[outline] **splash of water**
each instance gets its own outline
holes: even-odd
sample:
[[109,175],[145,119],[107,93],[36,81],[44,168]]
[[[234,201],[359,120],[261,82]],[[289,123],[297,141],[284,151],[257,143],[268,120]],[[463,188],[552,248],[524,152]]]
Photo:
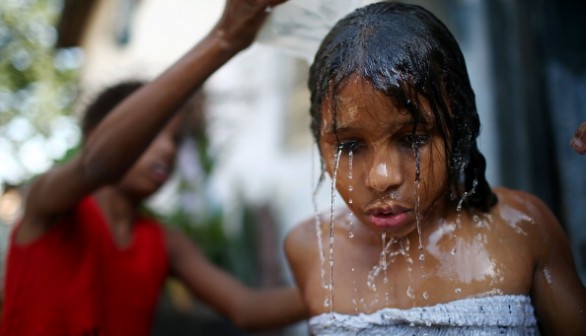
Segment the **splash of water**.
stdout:
[[462,210],[463,204],[468,197],[475,193],[478,183],[477,179],[474,179],[472,182],[472,187],[470,191],[465,191],[458,203],[456,210],[457,212],[461,212]]
[[[375,280],[383,271],[383,283],[388,284],[387,272],[386,274],[389,263],[393,263],[397,256],[402,256],[405,258],[406,262],[412,264],[412,260],[409,254],[410,246],[410,241],[407,239],[399,239],[392,237],[387,241],[386,233],[384,231],[381,236],[382,246],[382,250],[379,257],[379,263],[372,268],[367,277],[367,287],[373,291],[377,291]],[[392,249],[396,246],[395,250]]]

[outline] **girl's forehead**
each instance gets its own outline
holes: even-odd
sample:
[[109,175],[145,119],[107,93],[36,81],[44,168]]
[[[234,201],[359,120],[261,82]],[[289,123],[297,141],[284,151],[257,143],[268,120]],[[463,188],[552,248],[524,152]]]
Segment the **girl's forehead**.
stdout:
[[[375,88],[369,80],[356,76],[352,76],[346,81],[336,90],[331,90],[322,107],[323,118],[327,121],[332,121],[335,114],[337,123],[350,123],[355,122],[362,118],[368,117],[385,121],[392,115],[399,119],[408,120],[412,120],[413,116],[406,103],[401,101],[393,96]],[[414,97],[412,104],[416,112],[424,122],[431,122],[433,117],[426,99],[419,95]]]

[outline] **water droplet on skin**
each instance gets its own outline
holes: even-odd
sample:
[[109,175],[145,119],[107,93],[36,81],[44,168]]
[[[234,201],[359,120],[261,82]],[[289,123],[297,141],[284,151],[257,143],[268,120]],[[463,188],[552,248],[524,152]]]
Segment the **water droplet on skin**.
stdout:
[[429,294],[427,292],[423,292],[422,297],[426,300],[430,299],[429,298]]
[[422,261],[426,260],[425,259],[425,256],[422,252],[419,256],[419,260]]
[[461,293],[462,289],[461,291],[461,288],[455,288],[454,292],[457,293]]
[[410,286],[409,286],[406,292],[407,296],[412,299],[416,298],[415,297],[414,291],[412,287]]
[[552,276],[551,272],[549,268],[545,267],[543,270],[543,273],[547,283],[550,285],[553,283]]
[[455,255],[457,250],[458,249],[454,248],[451,250],[451,255]]
[[324,307],[329,307],[330,305],[330,301],[327,297],[324,301]]
[[352,204],[353,202],[352,198],[351,200],[350,198],[348,201],[349,204]]
[[[353,178],[352,172],[353,170],[353,151],[349,151],[348,156],[349,154],[349,180],[352,180]],[[351,192],[352,188],[352,187],[351,184],[349,189]]]
[[348,189],[350,192],[353,191],[353,186],[351,185],[349,185]]
[[354,234],[352,230],[353,226],[353,222],[352,217],[353,217],[353,213],[350,211],[348,214],[347,218],[348,222],[348,236],[349,238],[353,238],[354,236]]

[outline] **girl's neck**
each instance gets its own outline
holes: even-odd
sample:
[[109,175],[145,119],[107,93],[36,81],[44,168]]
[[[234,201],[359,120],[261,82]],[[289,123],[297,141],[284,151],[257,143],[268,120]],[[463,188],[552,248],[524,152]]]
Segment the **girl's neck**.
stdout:
[[119,246],[125,246],[129,244],[132,239],[132,232],[133,224],[139,214],[139,204],[134,201],[118,190],[112,187],[107,187],[101,189],[94,194],[94,196],[99,206],[102,211],[114,239]]

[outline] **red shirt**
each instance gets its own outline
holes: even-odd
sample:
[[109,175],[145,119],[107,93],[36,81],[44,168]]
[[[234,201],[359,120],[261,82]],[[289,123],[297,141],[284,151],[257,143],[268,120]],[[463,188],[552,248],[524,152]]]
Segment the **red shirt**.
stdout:
[[0,332],[2,336],[39,335],[71,336],[94,335],[109,336],[149,335],[155,310],[168,269],[167,252],[163,230],[157,222],[142,217],[134,223],[132,241],[128,246],[121,248],[114,241],[102,213],[92,198],[85,198],[78,206],[74,213],[50,229],[37,240],[26,244],[16,244],[14,240],[16,229],[12,233],[11,244],[8,254],[4,293],[4,302]]

